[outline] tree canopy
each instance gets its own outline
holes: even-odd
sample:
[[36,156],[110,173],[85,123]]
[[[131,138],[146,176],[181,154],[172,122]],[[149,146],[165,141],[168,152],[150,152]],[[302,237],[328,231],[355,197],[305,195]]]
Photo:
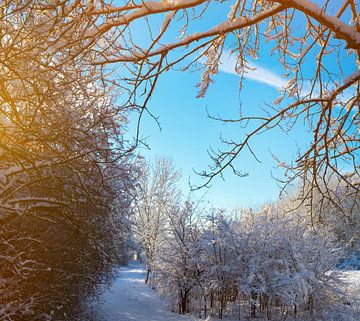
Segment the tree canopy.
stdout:
[[[90,78],[95,69],[99,71],[98,81],[105,86],[116,86],[122,90],[121,104],[139,111],[139,124],[143,113],[152,113],[149,103],[160,76],[170,69],[179,67],[182,71],[202,69],[198,96],[203,97],[222,63],[231,56],[236,60],[235,68],[241,79],[240,85],[255,60],[261,60],[260,49],[265,46],[282,65],[284,82],[277,100],[264,107],[264,112],[253,115],[241,112],[235,119],[214,118],[227,122],[237,122],[244,126],[243,139],[224,141],[224,149],[210,154],[212,162],[208,170],[200,173],[205,178],[203,186],[207,185],[226,168],[232,168],[236,174],[242,170],[234,167],[234,160],[247,148],[256,158],[256,152],[252,148],[252,141],[255,136],[277,127],[289,132],[297,123],[302,123],[311,136],[304,150],[300,150],[293,164],[278,163],[285,171],[284,186],[293,181],[302,181],[302,197],[312,199],[316,193],[320,193],[325,201],[340,203],[333,191],[333,184],[344,186],[348,193],[358,197],[359,189],[358,157],[359,147],[359,87],[360,73],[358,69],[360,44],[359,5],[353,0],[319,2],[294,0],[267,1],[263,0],[229,1],[194,0],[154,1],[81,1],[27,1],[9,2],[3,11],[3,25],[2,44],[5,48],[14,48],[28,60],[38,56],[39,70],[47,68],[63,70],[64,63],[71,61],[84,67],[74,76],[76,80],[80,74]],[[14,13],[19,12],[29,13],[15,18]],[[30,42],[18,39],[38,39]]]

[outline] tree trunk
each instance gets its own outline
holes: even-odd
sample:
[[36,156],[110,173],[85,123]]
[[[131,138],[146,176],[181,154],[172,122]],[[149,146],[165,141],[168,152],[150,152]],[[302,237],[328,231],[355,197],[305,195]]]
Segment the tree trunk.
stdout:
[[150,277],[150,275],[151,271],[149,267],[147,270],[147,272],[145,282],[147,284],[148,284]]
[[250,316],[252,318],[256,318],[256,305],[257,297],[258,297],[257,293],[252,291],[251,294],[251,299]]

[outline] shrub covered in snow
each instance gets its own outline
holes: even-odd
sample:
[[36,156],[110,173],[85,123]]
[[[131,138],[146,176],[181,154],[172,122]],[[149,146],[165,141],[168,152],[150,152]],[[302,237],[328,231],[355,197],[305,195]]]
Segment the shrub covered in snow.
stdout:
[[161,294],[169,299],[174,309],[181,313],[193,313],[203,317],[212,316],[220,318],[235,314],[246,315],[253,318],[260,316],[276,320],[284,316],[311,316],[321,319],[330,308],[334,308],[347,302],[340,290],[341,284],[341,277],[334,269],[343,251],[337,244],[332,234],[314,230],[311,223],[301,211],[286,213],[285,208],[280,203],[273,206],[266,206],[257,212],[243,211],[235,217],[230,218],[221,211],[212,211],[200,220],[199,215],[190,204],[185,205],[174,213],[171,223],[171,229],[157,262],[156,283]]

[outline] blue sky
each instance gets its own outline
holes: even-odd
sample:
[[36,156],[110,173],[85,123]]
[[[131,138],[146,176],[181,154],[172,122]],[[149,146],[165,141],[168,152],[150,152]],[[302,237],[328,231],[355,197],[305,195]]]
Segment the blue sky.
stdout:
[[[210,161],[207,151],[211,147],[216,149],[221,147],[220,136],[240,141],[248,131],[237,124],[228,125],[208,119],[207,110],[214,115],[236,117],[241,103],[244,112],[253,115],[259,114],[266,103],[272,103],[279,95],[278,88],[283,86],[286,82],[281,75],[283,70],[276,56],[270,56],[271,44],[264,43],[259,53],[259,58],[254,64],[258,69],[248,74],[240,93],[239,88],[239,78],[234,71],[234,62],[227,54],[223,55],[219,74],[214,77],[215,82],[211,85],[205,97],[200,99],[196,97],[198,89],[194,86],[200,81],[200,72],[183,72],[171,70],[161,76],[148,108],[159,118],[161,132],[154,120],[147,115],[141,121],[141,136],[145,138],[151,149],[140,152],[147,158],[165,157],[172,158],[176,167],[182,171],[183,175],[181,186],[185,194],[190,191],[189,182],[193,185],[200,185],[203,181],[193,172],[207,169]],[[205,198],[213,205],[219,207],[254,206],[277,199],[280,190],[272,176],[282,177],[283,171],[276,169],[276,163],[271,154],[275,154],[281,161],[290,162],[295,158],[296,146],[303,146],[309,135],[300,122],[288,135],[278,128],[256,137],[251,145],[261,163],[257,162],[248,152],[244,152],[236,161],[236,168],[249,174],[247,177],[237,177],[228,170],[224,172],[225,182],[219,177],[213,180],[210,188],[204,188],[196,192],[195,196],[200,197],[206,192]],[[228,7],[218,4],[215,13],[202,20],[201,29],[205,30],[219,22],[226,16]],[[144,42],[143,35],[144,25],[138,24],[133,30],[140,43]],[[350,71],[356,65],[350,56],[349,61],[344,61],[344,71]],[[312,72],[315,60],[306,61],[306,71]],[[165,41],[173,42],[177,36],[171,33],[165,37]],[[153,24],[161,26],[161,19],[154,18]],[[301,24],[301,17],[298,23]]]
[[[212,114],[235,115],[240,105],[240,98],[243,110],[252,110],[261,108],[266,102],[270,103],[276,99],[278,92],[273,86],[251,79],[247,80],[241,93],[239,93],[239,76],[225,72],[221,72],[215,77],[216,81],[210,88],[204,99],[195,98],[198,91],[195,85],[199,80],[200,74],[171,71],[162,77],[149,106],[152,112],[158,116],[161,127],[161,132],[153,119],[146,115],[142,121],[141,132],[152,150],[143,150],[142,154],[148,158],[165,157],[172,158],[176,167],[182,171],[183,175],[181,185],[185,193],[189,192],[189,182],[194,185],[201,184],[201,178],[194,174],[193,170],[200,171],[206,169],[211,162],[207,152],[210,146],[214,148],[220,147],[220,136],[236,139],[241,139],[246,131],[237,124],[231,126],[207,118],[207,109]],[[253,144],[255,152],[261,163],[257,162],[247,151],[236,161],[237,168],[250,175],[246,177],[237,177],[229,171],[225,171],[225,182],[219,177],[214,180],[209,189],[205,188],[195,193],[198,198],[206,192],[206,198],[215,206],[223,207],[246,206],[252,206],[278,198],[279,189],[270,174],[281,175],[280,171],[275,170],[276,164],[270,153],[275,153],[281,161],[289,161],[296,150],[294,143],[297,139],[300,143],[306,133],[295,129],[290,137],[277,129],[256,138]],[[269,71],[268,76],[272,75]]]

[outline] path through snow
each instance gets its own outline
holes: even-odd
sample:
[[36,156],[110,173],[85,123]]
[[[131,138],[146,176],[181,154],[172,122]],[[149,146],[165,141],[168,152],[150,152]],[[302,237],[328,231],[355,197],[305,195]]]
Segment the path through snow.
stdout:
[[144,282],[145,276],[145,270],[143,266],[136,262],[131,262],[129,266],[119,268],[118,276],[109,289],[104,292],[99,301],[93,308],[97,311],[97,320],[102,321],[196,321],[197,319],[190,316],[185,316],[171,313],[165,305],[161,301],[156,291],[147,286]]

